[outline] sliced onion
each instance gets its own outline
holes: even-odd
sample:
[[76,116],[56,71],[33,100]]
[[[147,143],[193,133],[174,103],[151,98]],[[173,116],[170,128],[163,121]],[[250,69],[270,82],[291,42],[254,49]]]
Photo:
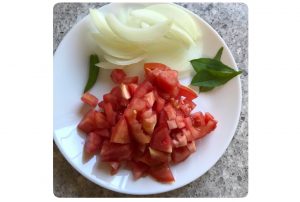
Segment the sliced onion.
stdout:
[[103,35],[99,33],[92,33],[92,36],[96,42],[99,47],[106,53],[114,57],[125,59],[130,59],[135,58],[140,55],[144,53],[143,51],[136,46],[123,44],[113,40],[109,40]]
[[197,40],[199,38],[200,34],[199,30],[195,22],[192,18],[191,15],[178,6],[171,4],[156,4],[146,7],[146,9],[147,9],[155,11],[163,15],[169,19],[169,20],[173,20],[175,24],[176,24],[181,28],[183,29],[192,36],[193,40]]
[[104,55],[104,58],[109,62],[116,65],[124,66],[134,64],[139,62],[145,59],[146,55],[144,54],[145,55],[141,55],[135,58],[128,60],[123,60],[119,58],[113,57],[108,55]]
[[[136,9],[138,10],[133,10],[130,14],[135,17],[140,19],[145,22],[151,25],[157,24],[157,23],[166,21],[168,18],[161,14],[151,10],[147,9]],[[182,41],[183,42],[187,45],[189,46],[194,43],[192,37],[185,31],[179,27],[175,24],[172,24],[170,31],[167,33],[166,34],[167,37]]]
[[107,62],[102,62],[95,64],[97,66],[104,69],[122,69],[126,66],[117,65]]
[[120,22],[113,14],[110,14],[106,16],[106,18],[107,22],[110,27],[117,35],[126,40],[133,42],[137,42],[142,43],[154,41],[164,36],[169,30],[172,24],[172,21],[167,21],[159,23],[148,28],[142,28],[144,29],[130,27]]

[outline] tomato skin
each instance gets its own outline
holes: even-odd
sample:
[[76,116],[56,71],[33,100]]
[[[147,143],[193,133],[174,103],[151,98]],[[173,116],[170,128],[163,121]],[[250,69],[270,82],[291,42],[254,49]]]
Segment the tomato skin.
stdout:
[[158,150],[159,151],[170,153],[172,152],[172,143],[170,135],[170,132],[167,127],[163,127],[155,130],[152,136],[150,146],[154,149]]
[[84,147],[84,151],[88,154],[94,154],[99,151],[100,151],[102,144],[103,141],[99,135],[93,132],[90,132],[87,137],[85,143]]
[[134,96],[138,98],[141,98],[142,97],[153,89],[153,88],[152,84],[148,81],[145,81],[139,85],[135,92]]
[[172,160],[174,163],[178,163],[183,161],[188,158],[191,153],[187,147],[186,146],[182,147],[174,148],[174,149],[171,155],[172,156]]
[[196,92],[191,89],[190,88],[183,85],[179,85],[179,96],[183,96],[190,100],[192,100],[198,97]]
[[132,157],[132,149],[130,145],[131,144],[123,144],[111,143],[108,141],[104,141],[102,148],[100,153],[101,161],[106,162],[118,161],[130,160]]
[[139,79],[139,77],[138,76],[134,76],[132,77],[127,77],[122,80],[122,83],[127,84],[137,84]]
[[145,174],[146,174],[148,169],[150,169],[148,168],[150,167],[145,164],[141,162],[130,161],[129,160],[128,165],[131,169],[134,179],[135,180],[136,180],[140,178]]
[[94,113],[94,117],[96,128],[99,129],[109,128],[109,124],[105,117],[105,115],[100,112],[96,111]]
[[169,183],[174,182],[174,178],[172,173],[170,169],[168,164],[163,164],[158,166],[152,167],[149,170],[149,174],[158,181],[161,182],[165,183]]
[[178,79],[176,71],[170,70],[166,70],[168,71],[164,71],[160,72],[160,73],[156,79],[157,86],[165,92],[166,92],[170,93],[174,91],[175,87],[176,89],[178,84]]
[[111,125],[115,125],[117,116],[117,114],[113,109],[112,104],[108,102],[109,103],[105,102],[104,105],[104,111],[106,115],[108,121]]
[[98,98],[91,94],[92,93],[87,92],[86,93],[85,92],[81,98],[82,102],[84,102],[84,103],[89,105],[89,106],[93,107],[93,108],[97,106],[98,102]]
[[94,116],[95,111],[96,110],[92,109],[90,111],[86,113],[78,125],[78,127],[79,129],[87,134],[95,129],[96,129],[95,119]]
[[108,129],[98,129],[94,131],[93,132],[102,137],[106,138],[110,138],[111,135]]
[[208,120],[214,120],[214,117],[208,112],[206,112],[205,115],[205,122],[206,124],[210,121]]
[[122,117],[112,129],[112,134],[110,140],[111,142],[116,143],[124,144],[129,143],[131,142],[128,130],[127,123],[124,117]]
[[126,73],[121,69],[114,69],[111,73],[111,78],[115,83],[120,84],[126,76]]

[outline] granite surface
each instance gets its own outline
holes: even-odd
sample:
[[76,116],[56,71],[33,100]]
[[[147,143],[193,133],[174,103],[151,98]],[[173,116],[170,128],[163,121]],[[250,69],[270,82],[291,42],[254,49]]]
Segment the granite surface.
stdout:
[[[176,190],[160,194],[152,195],[147,197],[243,197],[247,195],[248,191],[248,10],[247,5],[240,3],[178,3],[189,9],[200,16],[214,28],[221,36],[225,41],[232,53],[239,68],[243,70],[241,77],[243,98],[242,103],[242,109],[238,126],[234,137],[225,153],[213,167],[201,177],[193,182],[183,187]],[[56,197],[133,197],[132,195],[120,194],[103,188],[91,182],[79,174],[64,158],[59,151],[53,142],[53,191]],[[54,6],[53,11],[53,29],[54,27],[53,40],[54,52],[60,42],[73,25],[85,16],[88,12],[88,8],[101,7],[105,3],[59,3]]]

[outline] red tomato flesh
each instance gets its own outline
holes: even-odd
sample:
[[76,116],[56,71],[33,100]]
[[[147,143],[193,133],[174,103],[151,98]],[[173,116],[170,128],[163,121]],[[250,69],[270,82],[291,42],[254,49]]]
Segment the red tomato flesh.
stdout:
[[82,102],[83,102],[89,105],[94,108],[95,107],[97,106],[98,102],[98,98],[91,94],[92,93],[86,92],[81,98]]

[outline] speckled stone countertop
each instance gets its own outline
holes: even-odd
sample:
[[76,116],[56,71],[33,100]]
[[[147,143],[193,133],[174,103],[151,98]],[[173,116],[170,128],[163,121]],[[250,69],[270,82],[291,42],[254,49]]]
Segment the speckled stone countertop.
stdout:
[[[200,16],[214,28],[221,36],[225,41],[232,53],[239,68],[243,70],[241,77],[243,98],[242,103],[242,109],[238,126],[234,137],[225,153],[213,167],[201,177],[193,182],[179,189],[165,193],[147,196],[148,197],[243,197],[247,195],[248,191],[248,10],[247,5],[240,3],[179,3]],[[134,197],[131,195],[121,194],[102,188],[83,177],[66,161],[53,142],[53,192],[58,197]],[[53,40],[54,52],[60,42],[73,25],[88,14],[88,8],[101,7],[105,3],[59,3],[54,6],[53,13],[53,29],[54,27]]]

